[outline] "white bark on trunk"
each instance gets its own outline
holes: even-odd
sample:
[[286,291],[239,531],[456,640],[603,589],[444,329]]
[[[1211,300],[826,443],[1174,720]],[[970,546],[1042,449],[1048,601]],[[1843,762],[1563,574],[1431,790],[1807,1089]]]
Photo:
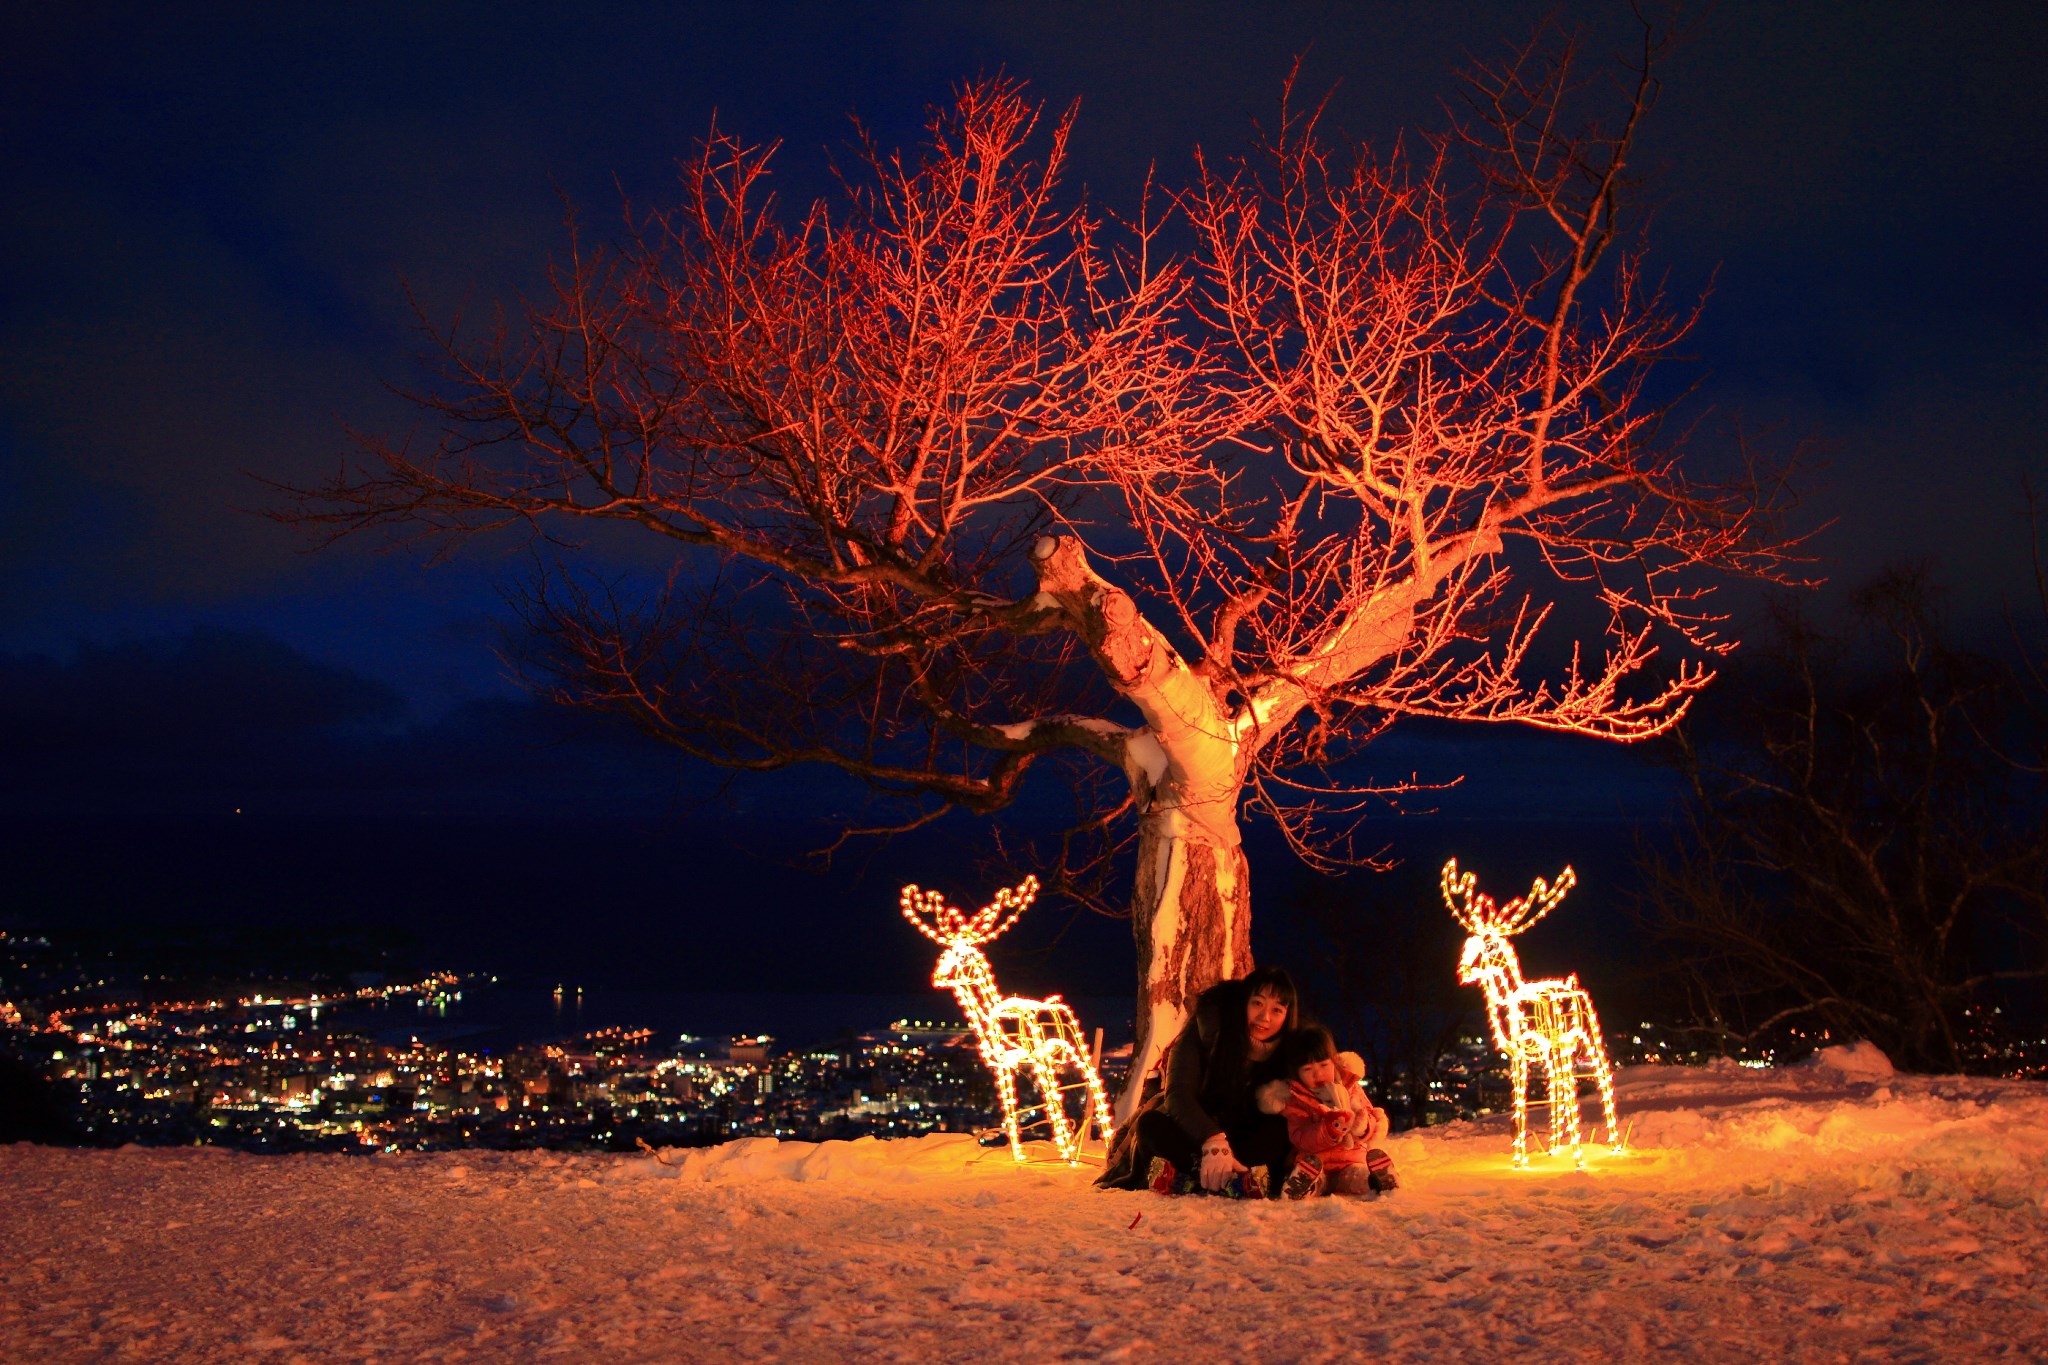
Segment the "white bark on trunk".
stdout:
[[1224,685],[1187,664],[1126,593],[1095,573],[1078,538],[1046,537],[1033,550],[1039,588],[1030,605],[1056,613],[1082,640],[1110,683],[1139,709],[1145,723],[1125,741],[1123,763],[1141,819],[1138,871],[1131,910],[1138,961],[1137,1035],[1131,1070],[1116,1105],[1117,1123],[1128,1123],[1152,1068],[1179,1034],[1198,995],[1210,986],[1251,971],[1249,876],[1237,825],[1237,800],[1259,748],[1293,721],[1318,689],[1335,686],[1402,648],[1415,631],[1417,609],[1459,565],[1501,549],[1498,530],[1487,526],[1442,546],[1406,580],[1359,602],[1341,615],[1293,668],[1273,673],[1236,707],[1219,695]]
[[1173,819],[1148,817],[1140,836],[1139,865],[1132,909],[1140,979],[1136,1038],[1130,1072],[1115,1105],[1118,1124],[1127,1123],[1141,1096],[1144,1082],[1183,1027],[1196,997],[1208,986],[1243,975],[1253,967],[1249,936],[1250,918],[1248,867],[1240,845],[1221,847],[1173,828]]
[[1035,550],[1042,594],[1058,604],[1112,684],[1139,708],[1145,723],[1125,744],[1124,766],[1141,818],[1138,871],[1131,912],[1138,959],[1137,1035],[1132,1067],[1116,1106],[1118,1124],[1128,1121],[1149,1072],[1183,1026],[1196,996],[1209,986],[1251,970],[1249,879],[1237,825],[1237,801],[1245,773],[1243,740],[1207,680],[1188,666],[1124,593],[1092,572],[1076,539],[1047,537]]

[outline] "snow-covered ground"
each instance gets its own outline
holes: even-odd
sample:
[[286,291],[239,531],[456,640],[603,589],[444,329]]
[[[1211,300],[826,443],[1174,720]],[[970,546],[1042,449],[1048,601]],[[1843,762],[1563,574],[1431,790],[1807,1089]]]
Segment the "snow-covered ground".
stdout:
[[1539,1351],[1555,1360],[1621,1360],[1678,1355],[1689,1361],[2048,1359],[2048,1087],[2026,1084],[1807,1069],[1777,1071],[1634,1069],[1620,1079],[1629,1155],[1510,1171],[1502,1122],[1452,1126],[1393,1141],[1405,1188],[1382,1200],[1258,1204],[1092,1191],[1085,1172],[1013,1161],[960,1137],[807,1145],[754,1139],[674,1159],[508,1154],[258,1157],[201,1149],[100,1152],[0,1147],[0,1356],[8,1360],[632,1361],[745,1359],[1495,1361]]

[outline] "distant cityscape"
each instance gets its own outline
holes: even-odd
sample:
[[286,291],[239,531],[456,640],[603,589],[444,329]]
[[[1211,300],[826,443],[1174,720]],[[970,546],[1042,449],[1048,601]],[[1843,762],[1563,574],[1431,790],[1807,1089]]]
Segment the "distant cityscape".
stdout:
[[261,1151],[554,1147],[614,1149],[711,1143],[749,1135],[811,1139],[973,1130],[993,1123],[993,1091],[963,1025],[909,1021],[785,1055],[770,1036],[705,1038],[615,1027],[495,1049],[431,1041],[434,1022],[493,979],[439,972],[408,980],[226,983],[198,993],[180,981],[100,975],[42,937],[0,933],[0,1053],[44,1080],[74,1139],[89,1143],[214,1143]]
[[[87,1144],[220,1144],[258,1152],[431,1150],[468,1147],[620,1150],[713,1144],[747,1136],[818,1140],[968,1131],[999,1142],[993,1087],[964,1022],[908,1019],[787,1050],[771,1035],[700,1037],[615,1026],[493,1047],[435,1040],[436,1027],[470,995],[499,988],[492,977],[435,972],[399,980],[364,971],[327,979],[193,979],[86,958],[42,936],[0,931],[0,1062],[14,1072],[2,1102],[43,1113],[13,1118],[14,1135]],[[1410,1113],[1398,1092],[1379,1095],[1399,1127],[1484,1115],[1507,1104],[1507,1078],[1484,1037],[1462,1038],[1432,1084],[1426,1113]],[[1705,1060],[1646,1023],[1608,1036],[1617,1063]],[[1103,1058],[1104,1079],[1115,1089],[1128,1048]]]

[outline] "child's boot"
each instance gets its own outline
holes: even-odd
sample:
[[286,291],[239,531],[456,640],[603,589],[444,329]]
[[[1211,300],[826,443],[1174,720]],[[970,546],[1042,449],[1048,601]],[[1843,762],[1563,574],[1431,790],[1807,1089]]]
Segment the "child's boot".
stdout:
[[1290,1200],[1299,1200],[1324,1193],[1327,1187],[1325,1172],[1320,1160],[1312,1153],[1299,1157],[1281,1187],[1281,1196]]

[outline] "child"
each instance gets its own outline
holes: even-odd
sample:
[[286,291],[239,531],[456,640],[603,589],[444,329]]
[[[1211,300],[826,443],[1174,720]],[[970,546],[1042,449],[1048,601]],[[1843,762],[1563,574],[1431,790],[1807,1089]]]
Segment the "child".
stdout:
[[1393,1190],[1398,1185],[1389,1155],[1375,1145],[1387,1132],[1386,1114],[1371,1104],[1361,1086],[1366,1067],[1356,1053],[1337,1051],[1332,1035],[1322,1026],[1310,1025],[1290,1032],[1283,1044],[1285,1066],[1294,1079],[1272,1081],[1258,1090],[1260,1110],[1287,1118],[1290,1140],[1301,1158],[1285,1192],[1296,1199],[1315,1192],[1317,1171],[1326,1179],[1328,1192],[1359,1195]]

